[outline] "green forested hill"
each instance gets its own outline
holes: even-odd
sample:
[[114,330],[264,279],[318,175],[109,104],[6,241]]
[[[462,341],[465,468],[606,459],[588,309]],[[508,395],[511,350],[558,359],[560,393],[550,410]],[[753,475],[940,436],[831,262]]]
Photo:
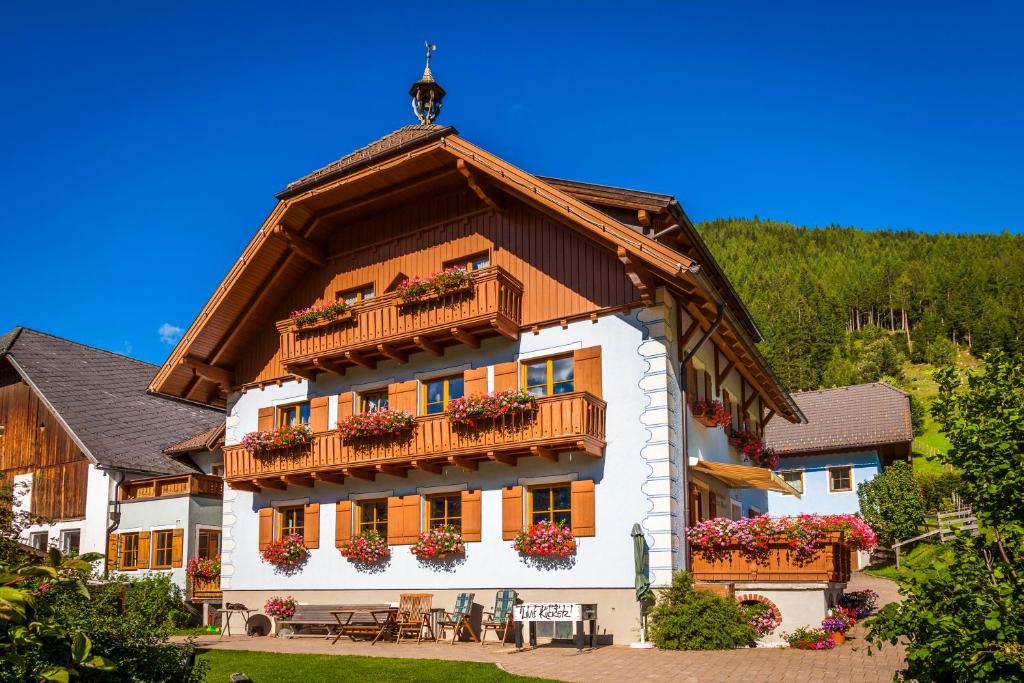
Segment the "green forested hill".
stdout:
[[747,219],[721,219],[697,225],[701,235],[746,302],[767,339],[761,346],[781,380],[793,390],[874,380],[898,372],[903,358],[940,363],[951,359],[958,343],[978,355],[994,347],[1024,353],[1024,235],[1000,234],[956,235],[864,230],[838,227],[804,228],[785,223]]

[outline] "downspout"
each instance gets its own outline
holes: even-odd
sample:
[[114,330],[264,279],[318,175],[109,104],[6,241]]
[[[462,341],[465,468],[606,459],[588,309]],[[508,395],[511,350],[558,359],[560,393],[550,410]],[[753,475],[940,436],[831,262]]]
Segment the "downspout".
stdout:
[[[117,470],[110,470],[110,476],[115,485],[111,496],[108,489],[108,523],[106,537],[104,540],[106,544],[105,551],[109,550],[109,537],[119,526],[121,516],[118,492],[121,484],[124,480],[124,472]],[[105,573],[109,573],[106,567],[110,562],[104,562]]]

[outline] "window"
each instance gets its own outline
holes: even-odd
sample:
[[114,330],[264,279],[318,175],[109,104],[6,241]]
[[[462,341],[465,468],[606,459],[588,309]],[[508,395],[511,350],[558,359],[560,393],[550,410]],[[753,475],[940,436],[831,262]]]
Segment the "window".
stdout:
[[81,533],[79,529],[68,529],[61,532],[61,548],[64,553],[78,553],[80,548],[80,535]]
[[487,252],[459,258],[448,261],[443,264],[443,269],[447,269],[455,267],[460,267],[470,271],[486,268],[490,265]]
[[369,500],[357,502],[357,506],[358,513],[357,520],[357,535],[361,535],[369,531],[375,531],[383,537],[387,538],[388,504],[386,500]]
[[569,484],[561,484],[557,485],[532,487],[529,491],[530,497],[530,525],[545,520],[557,523],[564,523],[567,527],[571,527],[571,490]]
[[427,498],[427,516],[428,528],[433,528],[445,525],[450,525],[461,531],[461,493],[434,496]]
[[336,293],[337,299],[343,301],[349,305],[354,305],[373,298],[375,293],[374,286],[371,284]]
[[172,554],[173,534],[172,530],[159,530],[153,532],[153,560],[152,567],[156,569],[166,568],[170,568],[172,564]]
[[133,570],[138,568],[139,533],[127,533],[121,535],[121,542],[122,546],[121,553],[121,562],[120,569],[125,570]]
[[804,493],[804,483],[803,470],[785,470],[780,472],[780,475],[785,482],[790,485],[800,493]]
[[210,475],[217,477],[224,477],[224,464],[215,464],[211,466]]
[[219,559],[220,555],[220,540],[221,532],[217,530],[200,530],[198,536],[197,557],[201,559]]
[[462,397],[464,392],[463,375],[449,377],[423,381],[423,414],[442,414],[447,408],[448,404],[451,399]]
[[310,419],[310,406],[309,402],[303,402],[279,407],[277,415],[277,426],[295,426],[301,424],[308,424]]
[[47,531],[32,533],[30,536],[31,545],[36,549],[45,550],[48,548],[49,541],[48,532]]
[[829,478],[829,488],[830,492],[837,492],[852,491],[852,466],[843,466],[841,467],[832,467],[828,468]]
[[524,362],[522,366],[522,384],[525,390],[537,396],[546,396],[574,391],[574,369],[572,356],[564,356],[562,357],[545,359],[534,361]]
[[285,507],[279,508],[277,512],[278,522],[278,539],[293,534],[304,535],[304,506],[295,506],[293,507]]
[[366,413],[375,412],[381,410],[387,410],[389,405],[388,390],[379,390],[360,393],[360,413]]

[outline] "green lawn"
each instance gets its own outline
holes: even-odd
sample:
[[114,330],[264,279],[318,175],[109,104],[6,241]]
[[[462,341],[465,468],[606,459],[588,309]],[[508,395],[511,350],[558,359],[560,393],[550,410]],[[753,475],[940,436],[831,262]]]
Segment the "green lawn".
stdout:
[[922,541],[911,546],[901,557],[901,567],[897,570],[894,563],[876,566],[866,569],[867,573],[893,580],[902,585],[906,585],[909,578],[919,578],[931,568],[933,562],[943,558],[948,552],[952,552],[952,544],[932,543]]
[[430,681],[452,683],[460,681],[488,682],[545,683],[548,679],[524,678],[506,673],[493,664],[436,660],[398,659],[356,656],[289,654],[241,651],[213,650],[201,653],[199,659],[210,663],[211,667],[206,679],[207,683],[228,683],[231,673],[244,672],[254,683],[311,683],[319,681]]
[[[945,470],[945,466],[933,458],[929,456],[929,447],[941,452],[947,451],[951,444],[940,431],[938,425],[929,413],[926,414],[924,431],[915,434],[913,467],[916,471],[937,474]],[[938,393],[938,387],[931,375],[937,367],[926,363],[914,364],[908,362],[904,364],[903,373],[908,388],[926,407],[930,408],[931,403]],[[960,354],[957,364],[962,370],[976,366],[977,362],[966,354]]]

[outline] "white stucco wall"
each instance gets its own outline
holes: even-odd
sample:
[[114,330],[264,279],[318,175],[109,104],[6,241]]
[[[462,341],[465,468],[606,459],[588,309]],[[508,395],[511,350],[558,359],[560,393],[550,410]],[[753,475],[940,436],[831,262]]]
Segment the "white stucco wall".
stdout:
[[[769,494],[769,509],[772,515],[790,515],[802,513],[843,514],[859,512],[859,501],[856,491],[858,485],[874,478],[881,470],[880,459],[876,451],[856,452],[782,458],[779,470],[802,470],[804,474],[804,494],[800,499],[790,496],[783,496],[773,492]],[[852,470],[852,490],[843,492],[829,492],[828,469],[836,466],[850,466]]]

